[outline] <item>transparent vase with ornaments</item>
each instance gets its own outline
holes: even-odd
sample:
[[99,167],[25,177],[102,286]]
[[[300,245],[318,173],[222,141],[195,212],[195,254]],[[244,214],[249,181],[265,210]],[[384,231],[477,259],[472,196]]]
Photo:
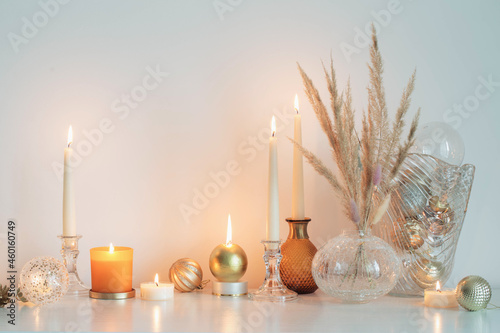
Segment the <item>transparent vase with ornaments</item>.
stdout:
[[313,260],[312,271],[315,282],[322,291],[331,296],[338,298],[347,303],[366,303],[388,293],[395,285],[401,273],[401,263],[393,249],[382,239],[371,235],[370,231],[351,230],[345,231],[340,235],[332,239],[319,249]]
[[[475,172],[475,166],[468,164],[459,166],[447,163],[440,159],[424,154],[410,154],[405,161],[399,173],[393,181],[395,186],[392,195],[392,199],[385,216],[373,229],[373,234],[379,236],[390,244],[396,252],[403,265],[401,277],[390,295],[407,296],[423,296],[425,289],[435,287],[438,281],[442,284],[446,283],[450,276],[454,265],[455,253],[466,214]],[[374,200],[383,200],[381,196]]]

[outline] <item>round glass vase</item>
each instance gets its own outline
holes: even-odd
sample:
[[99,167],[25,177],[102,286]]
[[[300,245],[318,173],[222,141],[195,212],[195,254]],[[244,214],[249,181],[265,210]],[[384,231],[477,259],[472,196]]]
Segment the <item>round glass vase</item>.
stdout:
[[315,282],[322,291],[347,303],[366,303],[390,292],[395,285],[400,276],[401,270],[401,264],[394,250],[385,241],[366,232],[357,231],[344,231],[343,234],[332,239],[319,249],[313,260],[312,267],[312,272]]

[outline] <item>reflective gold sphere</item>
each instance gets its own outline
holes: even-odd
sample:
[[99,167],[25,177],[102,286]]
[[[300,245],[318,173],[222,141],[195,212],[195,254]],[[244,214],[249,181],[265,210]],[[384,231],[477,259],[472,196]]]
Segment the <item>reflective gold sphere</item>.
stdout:
[[432,261],[428,259],[424,258],[419,258],[414,264],[411,270],[411,277],[416,284],[423,289],[432,288],[436,286],[437,281],[445,282],[444,276],[446,272],[445,266],[441,262],[437,261]]
[[169,271],[170,280],[174,285],[175,289],[182,292],[189,292],[197,288],[199,288],[202,283],[203,273],[200,265],[195,260],[188,258],[182,258],[173,263]]
[[239,245],[235,244],[225,245],[227,244],[220,244],[211,253],[209,261],[209,266],[212,273],[217,280],[221,282],[237,282],[245,273],[247,269],[248,263],[247,257],[245,251]]
[[420,235],[420,227],[417,222],[417,221],[411,218],[407,218],[405,219],[398,219],[395,227],[395,231],[392,231],[391,234],[392,242],[397,246],[402,249],[409,251],[417,250],[419,248],[424,244],[424,239]]
[[464,308],[469,311],[476,311],[481,310],[486,308],[491,299],[492,292],[489,283],[483,278],[479,276],[469,276],[462,279],[458,284],[456,290],[456,294],[457,302]]

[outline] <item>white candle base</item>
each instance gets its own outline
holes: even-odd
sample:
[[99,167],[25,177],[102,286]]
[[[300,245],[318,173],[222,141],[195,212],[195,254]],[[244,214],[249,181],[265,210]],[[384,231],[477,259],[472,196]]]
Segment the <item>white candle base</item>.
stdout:
[[157,285],[152,282],[147,283],[141,283],[140,290],[140,295],[141,299],[151,301],[162,301],[170,299],[173,299],[174,295],[174,285],[169,283],[160,283]]
[[242,296],[248,293],[248,281],[238,282],[224,282],[214,281],[212,284],[212,294],[219,296]]
[[453,289],[442,289],[441,291],[437,291],[434,289],[426,289],[424,292],[424,302],[425,306],[429,307],[440,308],[453,308],[458,307],[458,303],[456,299],[455,290]]

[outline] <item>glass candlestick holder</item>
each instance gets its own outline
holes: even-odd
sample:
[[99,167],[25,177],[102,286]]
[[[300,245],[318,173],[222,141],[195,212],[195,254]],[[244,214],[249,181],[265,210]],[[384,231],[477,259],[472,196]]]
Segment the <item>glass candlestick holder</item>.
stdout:
[[89,296],[89,288],[85,286],[81,280],[78,275],[77,268],[77,258],[79,254],[78,245],[78,240],[83,237],[80,235],[73,236],[69,236],[59,235],[58,238],[60,238],[62,242],[61,254],[63,258],[63,263],[67,269],[69,276],[69,287],[66,296]]
[[294,301],[298,299],[298,294],[295,292],[288,289],[282,282],[280,276],[280,270],[279,268],[282,257],[280,247],[282,242],[280,240],[274,241],[263,240],[261,243],[264,245],[265,253],[263,257],[266,265],[266,277],[261,287],[256,291],[249,294],[249,298],[256,301],[283,302]]

